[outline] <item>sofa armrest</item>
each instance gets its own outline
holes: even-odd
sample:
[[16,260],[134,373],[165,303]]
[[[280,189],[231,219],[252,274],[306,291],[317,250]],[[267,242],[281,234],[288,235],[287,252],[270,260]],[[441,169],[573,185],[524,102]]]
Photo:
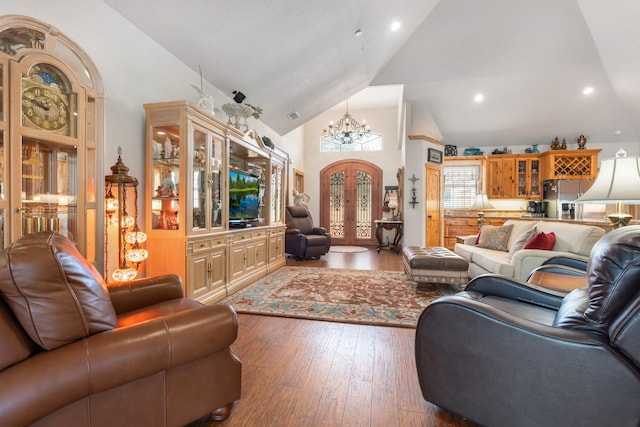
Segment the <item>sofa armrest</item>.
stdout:
[[302,234],[299,228],[288,227],[285,231],[285,234],[293,235],[297,235]]
[[112,284],[108,285],[109,294],[116,313],[119,314],[138,309],[172,299],[181,298],[184,296],[184,292],[181,279],[178,275],[172,274],[147,278],[143,278],[117,284]]
[[477,241],[478,235],[476,234],[474,235],[472,235],[464,236],[463,240],[463,244],[467,245],[471,245],[471,246],[475,245],[476,239]]
[[516,301],[520,301],[531,304],[547,308],[558,309],[566,293],[523,282],[504,276],[488,274],[475,277],[468,284],[464,290],[468,292],[477,292],[483,295],[500,297]]
[[542,265],[551,265],[565,266],[585,272],[587,271],[588,260],[580,259],[574,257],[560,256],[555,256],[546,260]]
[[198,306],[198,307],[134,325],[97,334],[50,351],[42,352],[0,372],[0,425],[29,425],[41,418],[69,404],[88,396],[108,390],[123,384],[141,379],[217,352],[227,350],[237,337],[237,316],[229,305]]
[[552,251],[533,249],[523,249],[514,253],[511,259],[511,262],[514,268],[514,278],[515,278],[521,281],[526,281],[532,271],[541,265],[547,260],[555,256],[570,257],[580,259],[581,257],[575,254],[568,252]]
[[322,227],[313,227],[312,232],[313,234],[322,235],[326,235],[327,233],[326,228]]

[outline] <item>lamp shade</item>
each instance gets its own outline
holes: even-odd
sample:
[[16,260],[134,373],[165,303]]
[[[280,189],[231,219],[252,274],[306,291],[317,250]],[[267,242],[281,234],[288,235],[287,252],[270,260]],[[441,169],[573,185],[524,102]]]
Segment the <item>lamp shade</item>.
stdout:
[[486,194],[487,193],[477,193],[475,201],[471,209],[481,210],[488,209],[494,209],[494,206],[490,203]]
[[577,203],[595,203],[614,204],[620,201],[630,203],[636,204],[640,203],[640,158],[636,157],[626,157],[624,150],[619,150],[615,158],[603,160],[597,177],[594,183],[589,190],[576,200]]

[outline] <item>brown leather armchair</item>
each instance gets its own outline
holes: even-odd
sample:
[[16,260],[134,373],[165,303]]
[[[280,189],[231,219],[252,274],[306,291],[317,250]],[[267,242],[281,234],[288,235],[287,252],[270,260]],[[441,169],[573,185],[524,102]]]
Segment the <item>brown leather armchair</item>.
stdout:
[[325,228],[314,226],[313,220],[308,210],[305,206],[286,206],[286,212],[285,219],[287,226],[285,237],[285,252],[302,259],[315,258],[319,257],[325,254],[329,251],[331,244],[331,237]]
[[54,233],[41,233],[20,238],[0,254],[0,425],[5,426],[117,426],[182,426],[209,414],[221,420],[227,417],[235,400],[240,398],[241,364],[229,347],[237,338],[237,318],[232,308],[226,305],[206,306],[184,297],[180,277],[172,275],[147,278],[107,287],[96,269],[82,257],[69,239]]
[[640,226],[626,226],[604,235],[593,247],[587,269],[587,287],[565,292],[550,291],[500,276],[487,275],[474,278],[462,293],[440,298],[426,307],[418,320],[415,347],[418,376],[424,399],[482,425],[493,426],[639,426],[640,419]]

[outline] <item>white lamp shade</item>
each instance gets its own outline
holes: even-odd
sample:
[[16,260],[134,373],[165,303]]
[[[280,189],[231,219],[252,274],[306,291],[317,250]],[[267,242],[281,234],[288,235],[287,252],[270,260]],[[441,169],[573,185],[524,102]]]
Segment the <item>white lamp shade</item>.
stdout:
[[576,200],[577,203],[596,203],[613,204],[619,201],[635,204],[640,203],[640,158],[636,157],[617,157],[603,160],[597,177],[594,183],[589,190]]
[[475,201],[471,209],[479,210],[490,209],[494,209],[494,206],[490,203],[486,194],[487,193],[477,193]]

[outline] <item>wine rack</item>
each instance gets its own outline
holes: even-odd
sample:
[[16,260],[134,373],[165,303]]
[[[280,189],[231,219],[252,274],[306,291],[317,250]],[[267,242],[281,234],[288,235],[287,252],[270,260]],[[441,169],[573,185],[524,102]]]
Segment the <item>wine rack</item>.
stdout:
[[594,179],[597,175],[597,156],[600,150],[553,150],[543,154],[548,166],[547,168],[548,174],[545,179]]

